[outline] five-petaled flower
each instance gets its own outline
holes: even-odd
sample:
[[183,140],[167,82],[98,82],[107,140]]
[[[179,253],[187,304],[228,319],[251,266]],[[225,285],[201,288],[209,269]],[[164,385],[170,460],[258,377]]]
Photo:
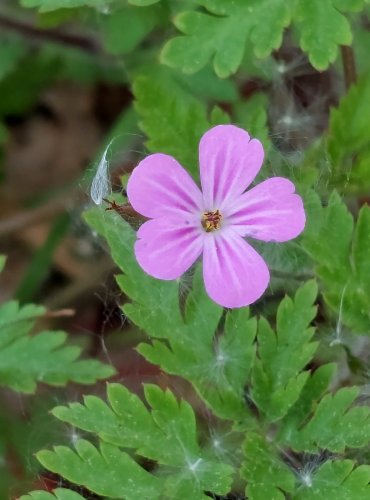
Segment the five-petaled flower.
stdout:
[[135,245],[135,254],[138,262],[145,272],[158,279],[171,280],[178,278],[203,254],[203,276],[207,293],[218,304],[231,308],[245,306],[256,301],[266,290],[270,279],[268,267],[263,259],[244,238],[252,238],[265,241],[283,242],[294,238],[302,232],[305,224],[305,214],[301,197],[295,193],[295,186],[290,180],[280,177],[274,177],[266,180],[246,191],[260,170],[264,155],[263,147],[258,140],[250,138],[247,132],[233,125],[219,125],[206,132],[201,139],[199,147],[200,176],[202,191],[186,171],[173,157],[161,153],[149,155],[135,168],[128,182],[127,191],[130,203],[137,212],[151,219],[139,228]]

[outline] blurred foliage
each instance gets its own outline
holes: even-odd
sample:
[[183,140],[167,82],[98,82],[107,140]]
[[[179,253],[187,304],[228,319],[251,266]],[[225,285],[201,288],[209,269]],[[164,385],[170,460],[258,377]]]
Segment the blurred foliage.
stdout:
[[[255,244],[272,269],[271,287],[262,300],[248,310],[224,311],[207,297],[198,270],[181,280],[168,282],[152,279],[137,266],[133,251],[136,224],[101,206],[87,211],[84,217],[94,233],[103,239],[121,273],[117,277],[124,317],[147,336],[136,350],[162,373],[178,377],[160,382],[167,387],[173,379],[176,390],[145,383],[143,398],[119,383],[107,384],[107,403],[98,395],[84,396],[84,403],[59,401],[50,418],[45,416],[55,403],[39,392],[34,401],[44,402],[37,407],[27,403],[27,409],[15,416],[4,391],[0,421],[0,496],[47,487],[36,479],[43,470],[28,458],[35,452],[42,467],[56,474],[55,491],[35,491],[19,498],[39,500],[77,500],[85,497],[190,499],[247,497],[252,500],[283,499],[312,500],[326,498],[369,499],[370,410],[362,388],[368,383],[370,319],[370,249],[369,172],[370,151],[369,4],[368,0],[24,0],[2,2],[0,9],[0,186],[7,186],[7,157],[29,137],[19,125],[45,115],[53,124],[61,142],[64,121],[51,105],[50,89],[73,84],[100,98],[96,162],[84,157],[74,181],[63,179],[56,190],[67,197],[74,188],[86,192],[102,153],[111,142],[106,156],[112,165],[124,163],[122,170],[114,170],[113,199],[122,202],[122,186],[133,163],[148,151],[172,154],[197,178],[199,137],[214,124],[233,122],[247,129],[265,145],[266,161],[261,176],[281,175],[291,178],[304,198],[307,217],[305,234],[288,244]],[[64,386],[70,381],[86,384],[113,375],[114,369],[95,359],[80,360],[81,347],[70,346],[64,331],[48,329],[54,313],[28,302],[48,301],[48,281],[59,246],[74,230],[77,210],[52,219],[12,294],[16,298],[0,306],[0,384],[19,393],[35,393],[37,384]],[[12,197],[26,212],[54,198],[56,189],[46,187],[26,202],[16,195]],[[190,395],[175,386],[183,378],[195,389]],[[99,273],[100,262],[93,263],[81,281]],[[343,48],[352,45],[358,76]],[[68,425],[68,440],[57,427],[57,420]],[[43,437],[28,445],[27,437],[31,432]],[[344,76],[354,82],[347,90]],[[10,265],[1,256],[0,268]],[[13,463],[20,461],[21,476]],[[29,183],[26,171],[20,182]]]
[[316,230],[306,234],[303,244],[316,263],[316,271],[324,286],[324,297],[326,301],[337,313],[344,324],[361,334],[369,334],[370,328],[370,320],[369,316],[370,308],[370,277],[369,256],[370,232],[370,208],[366,205],[361,208],[355,228],[353,217],[343,202],[337,194],[333,193],[330,198],[327,207],[321,209],[321,215],[318,219]]

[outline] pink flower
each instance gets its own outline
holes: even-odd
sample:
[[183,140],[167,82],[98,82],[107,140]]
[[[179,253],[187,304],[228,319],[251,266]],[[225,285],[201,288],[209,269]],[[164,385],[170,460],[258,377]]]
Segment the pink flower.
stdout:
[[173,157],[159,153],[148,156],[135,168],[129,180],[127,190],[129,201],[135,210],[150,219],[139,228],[135,245],[135,254],[138,262],[145,272],[158,279],[171,280],[178,278],[203,254],[203,276],[207,293],[217,303],[225,307],[234,308],[249,305],[261,297],[268,285],[270,277],[268,267],[263,259],[244,238],[252,238],[265,241],[283,242],[294,238],[302,232],[305,224],[305,214],[301,197],[295,193],[295,185],[286,178],[274,177],[262,182],[246,192],[247,188],[255,178],[262,165],[264,153],[261,143],[255,139],[251,140],[247,132],[233,125],[219,125],[206,132],[200,141],[199,150],[200,175],[202,191],[185,170]]

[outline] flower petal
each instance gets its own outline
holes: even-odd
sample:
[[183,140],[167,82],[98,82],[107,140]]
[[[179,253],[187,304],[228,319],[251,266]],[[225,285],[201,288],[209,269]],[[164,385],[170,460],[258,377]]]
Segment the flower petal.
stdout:
[[183,167],[172,157],[168,155],[158,153],[150,155],[140,162],[137,167],[133,170],[127,186],[127,192],[129,201],[135,210],[146,217],[152,218],[179,213],[187,213],[197,211],[201,205],[202,201],[201,193],[197,185]]
[[168,280],[176,279],[189,269],[202,252],[203,240],[201,229],[191,224],[188,225],[179,219],[162,218],[147,221],[140,227],[137,233],[138,239],[135,244],[135,255],[139,264],[147,274],[159,279]]
[[204,200],[205,210],[222,209],[224,202],[242,194],[258,173],[262,165],[264,154],[262,144],[256,139],[250,140],[249,134],[244,130],[232,125],[220,125],[211,129],[204,134],[200,142],[199,151],[200,174]]
[[295,187],[293,183],[287,179],[279,177],[275,177],[267,180],[254,187],[249,191],[241,195],[238,201],[236,201],[231,214],[225,214],[229,222],[241,236],[248,236],[257,239],[268,241],[283,242],[294,238],[300,234],[304,228],[306,220],[302,198],[295,193]]
[[266,264],[262,258],[252,247],[230,228],[221,231],[215,238],[211,233],[204,241],[203,274],[207,293],[215,302],[225,307],[234,308],[248,305],[256,301],[265,291],[269,282],[269,271]]

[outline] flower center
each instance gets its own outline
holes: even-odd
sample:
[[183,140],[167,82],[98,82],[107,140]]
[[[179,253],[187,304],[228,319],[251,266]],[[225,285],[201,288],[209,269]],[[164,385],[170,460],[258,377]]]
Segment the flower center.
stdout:
[[206,232],[211,232],[220,229],[221,225],[222,216],[219,210],[218,209],[214,211],[212,211],[204,212],[202,216],[201,223]]

